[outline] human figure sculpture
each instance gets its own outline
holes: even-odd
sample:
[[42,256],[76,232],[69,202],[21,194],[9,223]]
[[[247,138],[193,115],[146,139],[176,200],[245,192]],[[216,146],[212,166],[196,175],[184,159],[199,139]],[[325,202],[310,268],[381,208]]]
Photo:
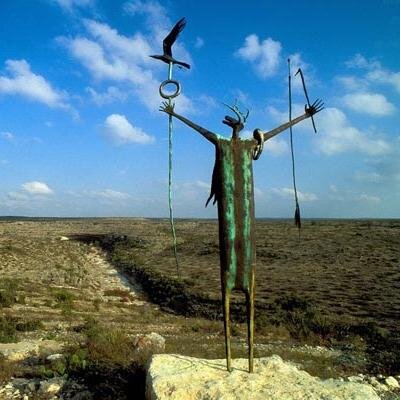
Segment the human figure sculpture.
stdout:
[[255,214],[254,207],[253,160],[257,160],[262,151],[264,142],[300,122],[311,117],[323,108],[322,102],[318,100],[311,105],[306,106],[304,114],[270,131],[254,130],[253,138],[245,139],[240,138],[239,134],[243,129],[248,115],[241,113],[236,105],[229,108],[236,114],[236,118],[226,116],[222,122],[232,128],[232,134],[231,138],[224,137],[203,128],[175,112],[172,102],[164,102],[159,110],[178,119],[199,133],[214,145],[216,153],[210,196],[206,204],[214,197],[214,205],[217,201],[219,228],[220,266],[225,339],[225,345],[227,368],[231,372],[230,323],[230,297],[233,290],[243,291],[246,299],[247,318],[249,372],[253,372],[254,298],[255,266],[256,257],[255,246]]

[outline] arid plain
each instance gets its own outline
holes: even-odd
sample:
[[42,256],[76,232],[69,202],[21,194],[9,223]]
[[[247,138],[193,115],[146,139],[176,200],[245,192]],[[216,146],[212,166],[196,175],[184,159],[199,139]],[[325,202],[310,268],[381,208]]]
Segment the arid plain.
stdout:
[[[0,220],[0,342],[21,341],[37,341],[59,343],[69,355],[61,372],[39,358],[36,365],[13,367],[6,363],[0,378],[5,381],[12,376],[78,376],[81,383],[91,389],[90,365],[108,377],[114,372],[121,380],[103,379],[112,399],[115,384],[126,394],[130,389],[120,384],[132,361],[112,357],[119,345],[128,346],[130,338],[154,332],[166,338],[164,351],[212,358],[224,356],[223,329],[221,318],[217,222],[213,220],[180,220],[176,222],[181,280],[177,277],[168,220],[128,218],[70,219],[5,219]],[[399,375],[400,275],[400,220],[304,220],[300,238],[291,220],[262,220],[257,222],[256,323],[256,356],[276,354],[300,364],[311,373],[324,377],[343,377],[358,373]],[[246,356],[246,335],[242,294],[238,293],[234,298],[233,311],[234,356]],[[125,352],[127,359],[133,354],[137,380],[143,379],[142,369],[149,355]],[[111,347],[108,355],[105,343]],[[115,331],[117,336],[106,336]],[[108,333],[102,337],[101,329]]]

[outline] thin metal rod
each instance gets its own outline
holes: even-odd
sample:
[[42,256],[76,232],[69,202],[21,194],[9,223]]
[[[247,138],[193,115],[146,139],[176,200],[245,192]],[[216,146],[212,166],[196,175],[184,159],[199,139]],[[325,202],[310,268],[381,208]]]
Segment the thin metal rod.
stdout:
[[295,160],[294,153],[293,138],[292,123],[291,125],[292,119],[292,100],[291,81],[291,77],[290,58],[286,61],[288,61],[288,74],[289,108],[289,121],[290,125],[289,129],[290,135],[291,159],[292,163],[292,174],[293,184],[295,199],[295,223],[299,230],[299,240],[300,238],[300,231],[301,225],[300,214],[300,210],[298,200],[295,171]]
[[[169,152],[168,163],[169,167],[168,182],[168,198],[169,214],[169,218],[172,236],[173,242],[173,248],[178,278],[181,278],[177,252],[177,243],[173,212],[172,201],[172,172],[173,150],[173,126],[172,117],[173,116],[169,115],[168,123],[169,135]],[[168,79],[171,80],[172,76],[173,63],[169,63],[168,74]],[[173,99],[169,98],[169,104],[171,105]]]
[[[302,68],[299,68],[295,75],[300,74],[301,79],[303,88],[307,102],[309,108],[311,105],[306,87],[303,73],[301,69]],[[313,127],[315,133],[317,133],[317,132],[314,120],[313,115],[311,115],[311,119]]]

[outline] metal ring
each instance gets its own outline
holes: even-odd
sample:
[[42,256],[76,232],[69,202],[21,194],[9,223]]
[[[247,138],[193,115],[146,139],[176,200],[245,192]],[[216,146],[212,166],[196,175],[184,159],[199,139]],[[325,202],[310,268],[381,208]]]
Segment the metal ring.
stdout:
[[[160,96],[165,99],[171,99],[176,97],[180,94],[181,90],[181,87],[179,82],[175,80],[168,79],[164,81],[163,81],[160,86],[159,89]],[[176,86],[176,91],[171,94],[167,94],[163,91],[166,85],[169,85],[167,84],[172,84]]]
[[255,139],[256,139],[258,143],[254,149],[253,152],[253,160],[258,160],[263,150],[264,144],[264,136],[262,133],[261,134],[257,128],[253,133],[254,140]]

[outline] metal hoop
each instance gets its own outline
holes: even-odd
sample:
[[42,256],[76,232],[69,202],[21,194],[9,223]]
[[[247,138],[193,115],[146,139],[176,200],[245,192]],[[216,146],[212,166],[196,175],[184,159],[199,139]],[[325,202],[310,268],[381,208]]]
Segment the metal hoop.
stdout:
[[[159,93],[161,97],[168,100],[176,97],[179,95],[181,91],[181,87],[179,82],[175,80],[170,79],[166,79],[168,80],[163,81],[160,86],[159,89]],[[171,94],[167,94],[163,91],[166,85],[169,85],[167,84],[172,84],[176,86],[176,91]]]
[[263,150],[264,144],[264,135],[257,129],[253,132],[253,136],[255,140],[256,139],[258,143],[257,144],[253,151],[253,160],[258,160],[259,156],[260,157]]

